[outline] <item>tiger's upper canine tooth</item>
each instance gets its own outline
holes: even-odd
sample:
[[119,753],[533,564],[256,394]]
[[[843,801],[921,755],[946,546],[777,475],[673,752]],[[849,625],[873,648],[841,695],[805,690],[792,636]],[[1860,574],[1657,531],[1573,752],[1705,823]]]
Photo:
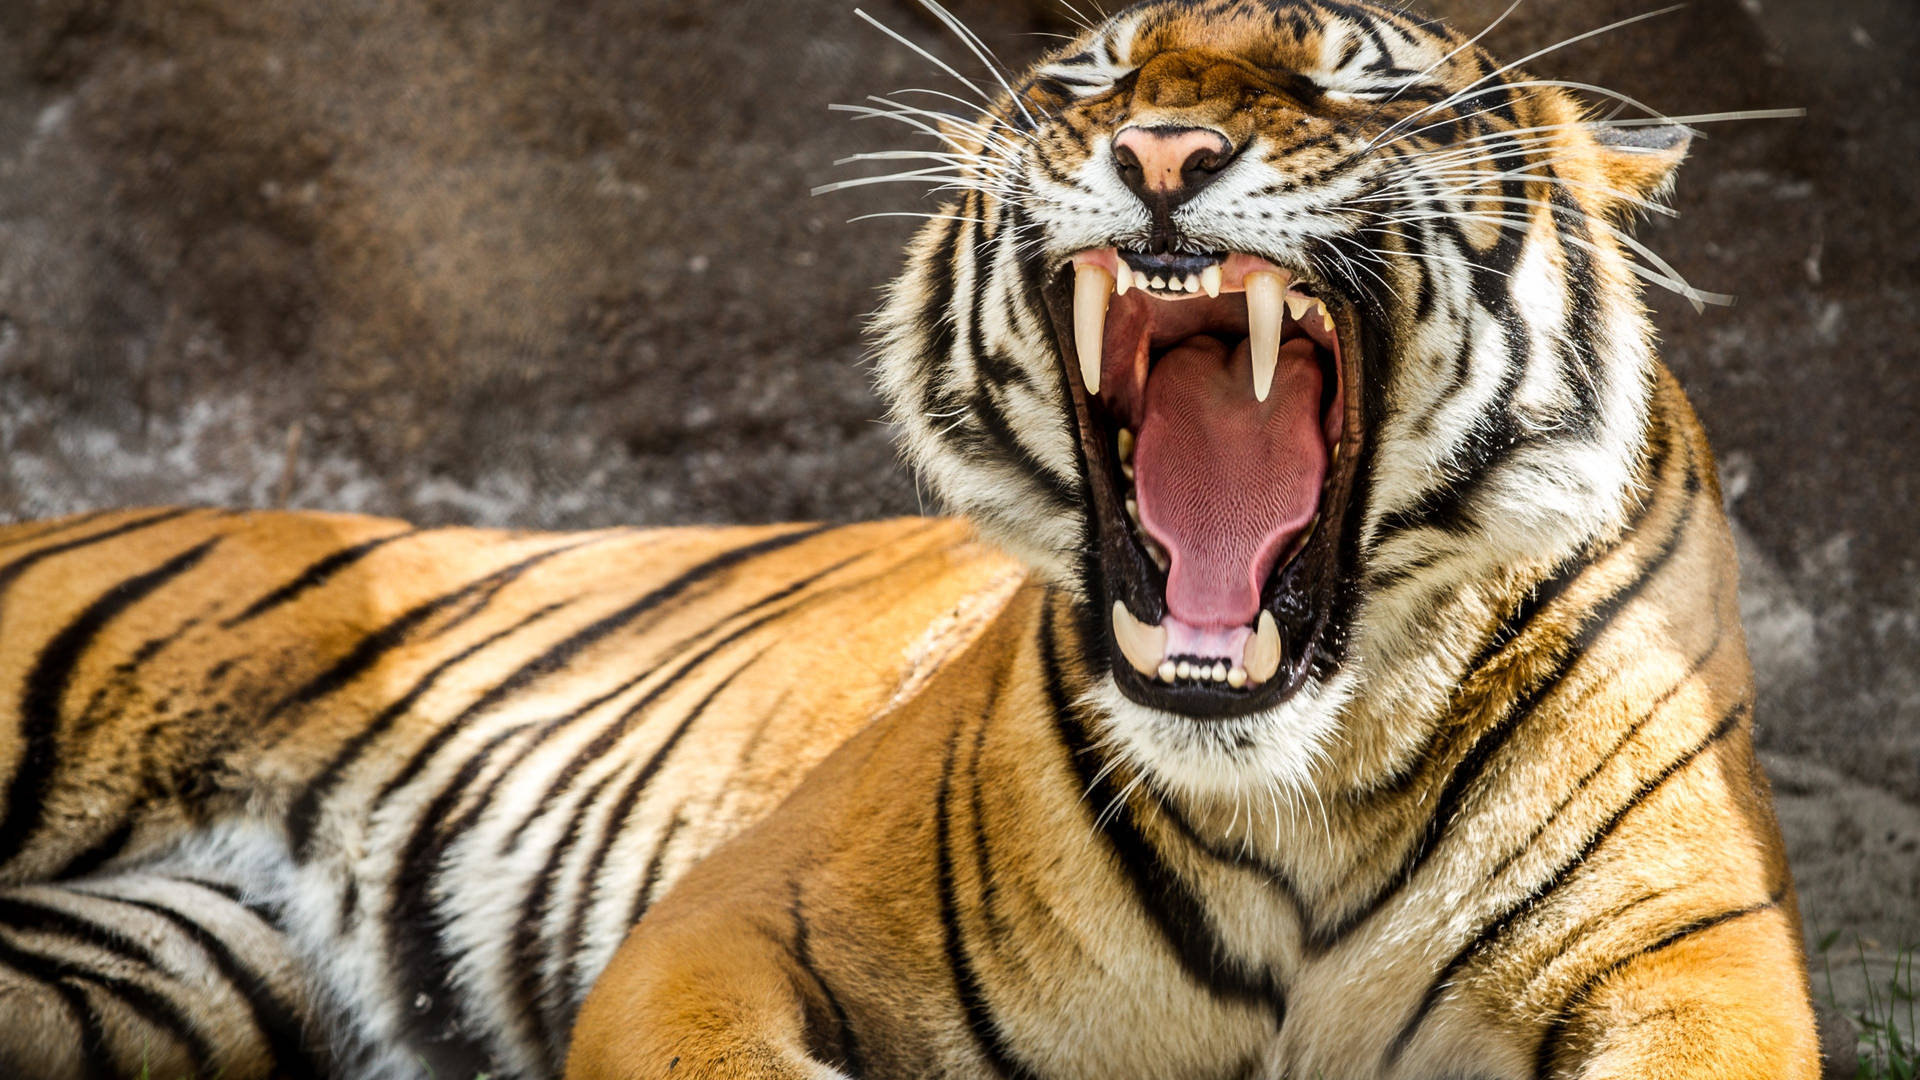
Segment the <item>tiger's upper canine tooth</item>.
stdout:
[[1269,395],[1276,370],[1283,323],[1283,306],[1287,282],[1283,274],[1267,271],[1256,271],[1245,276],[1250,346],[1255,394],[1257,401],[1264,402]]
[[1255,634],[1248,639],[1244,647],[1243,662],[1247,674],[1253,683],[1263,683],[1272,678],[1278,670],[1281,657],[1281,645],[1276,621],[1270,612],[1262,610],[1258,622]]
[[1156,675],[1163,659],[1168,634],[1164,627],[1146,625],[1132,615],[1123,602],[1115,600],[1112,610],[1112,628],[1116,643],[1129,664],[1138,672],[1151,678]]
[[1074,323],[1075,345],[1083,381],[1089,394],[1096,395],[1100,392],[1105,320],[1110,299],[1114,286],[1114,276],[1101,267],[1079,263],[1076,267],[1074,303]]
[[1209,297],[1216,298],[1220,295],[1223,284],[1223,272],[1220,264],[1213,264],[1202,270],[1199,276],[1201,285]]

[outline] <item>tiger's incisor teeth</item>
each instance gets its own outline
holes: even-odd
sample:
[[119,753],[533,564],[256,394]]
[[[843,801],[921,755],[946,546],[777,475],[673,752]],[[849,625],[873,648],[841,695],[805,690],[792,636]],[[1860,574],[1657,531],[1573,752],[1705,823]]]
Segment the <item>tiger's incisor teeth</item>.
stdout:
[[1217,298],[1220,294],[1223,284],[1223,272],[1219,263],[1206,267],[1199,275],[1201,286],[1210,298]]
[[1122,601],[1115,601],[1112,608],[1112,628],[1116,643],[1129,664],[1138,672],[1151,678],[1156,674],[1163,659],[1168,634],[1164,627],[1146,625],[1131,614]]
[[1197,293],[1200,289],[1200,284],[1197,275],[1189,274],[1185,279],[1183,287],[1185,292],[1190,293]]
[[1255,634],[1246,641],[1243,653],[1243,664],[1250,681],[1257,684],[1267,682],[1279,669],[1281,645],[1276,621],[1270,612],[1261,610]]
[[1123,261],[1118,261],[1115,283],[1115,293],[1123,296],[1133,285],[1133,275],[1128,265]]
[[1098,395],[1100,391],[1105,321],[1109,302],[1114,286],[1114,276],[1103,268],[1082,263],[1075,267],[1074,322],[1075,346],[1083,381],[1089,395]]
[[1283,310],[1287,281],[1281,274],[1268,271],[1257,271],[1246,275],[1245,286],[1247,301],[1249,337],[1256,401],[1264,402],[1269,395],[1276,370],[1283,323]]

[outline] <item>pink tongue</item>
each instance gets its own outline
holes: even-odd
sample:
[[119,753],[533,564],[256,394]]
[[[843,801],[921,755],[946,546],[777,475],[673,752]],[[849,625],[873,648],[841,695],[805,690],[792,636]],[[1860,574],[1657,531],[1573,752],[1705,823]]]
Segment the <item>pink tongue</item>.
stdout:
[[1247,626],[1257,617],[1261,587],[1282,552],[1315,515],[1328,452],[1319,416],[1322,382],[1311,339],[1297,338],[1283,344],[1271,392],[1264,403],[1254,400],[1249,342],[1243,340],[1230,356],[1223,342],[1204,334],[1182,342],[1157,361],[1148,380],[1134,460],[1139,508],[1144,528],[1172,557],[1166,599],[1171,615],[1199,629]]

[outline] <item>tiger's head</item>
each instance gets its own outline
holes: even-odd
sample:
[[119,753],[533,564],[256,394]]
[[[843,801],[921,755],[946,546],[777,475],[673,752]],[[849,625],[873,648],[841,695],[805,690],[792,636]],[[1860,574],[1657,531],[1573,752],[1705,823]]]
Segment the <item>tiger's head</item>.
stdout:
[[1621,523],[1633,501],[1655,362],[1626,224],[1661,198],[1686,147],[1686,129],[1655,121],[1599,120],[1561,84],[1527,76],[1439,23],[1367,4],[1278,0],[1155,0],[1110,17],[1002,86],[992,107],[969,119],[900,107],[944,143],[933,172],[960,191],[920,232],[877,320],[878,380],[913,466],[946,502],[1081,601],[1107,738],[1160,779],[1198,792],[1305,783],[1334,740],[1391,758],[1396,727],[1437,712],[1506,598]]

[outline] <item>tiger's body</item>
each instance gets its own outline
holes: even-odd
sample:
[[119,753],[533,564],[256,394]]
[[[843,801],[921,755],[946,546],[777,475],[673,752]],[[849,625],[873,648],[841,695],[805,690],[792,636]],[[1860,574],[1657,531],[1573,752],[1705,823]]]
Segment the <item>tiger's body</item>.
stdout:
[[258,1075],[837,1078],[1802,1078],[1819,1073],[1791,882],[1752,743],[1751,692],[1730,542],[1704,433],[1652,346],[1619,225],[1662,191],[1685,139],[1593,125],[1565,91],[1498,65],[1466,39],[1395,10],[1333,3],[1169,0],[1129,8],[1044,59],[976,120],[943,129],[964,193],[925,229],[878,322],[880,383],[921,475],[970,521],[518,535],[319,515],[144,510],[0,531],[0,1064],[27,1076]]
[[[840,528],[624,531],[562,536],[411,528],[352,516],[133,512],[0,533],[0,658],[12,695],[1,718],[5,789],[0,1055],[8,1076],[107,1075],[267,1075],[271,1051],[286,1074],[414,1075],[423,1059],[439,1074],[554,1075],[573,1012],[638,911],[715,845],[770,811],[822,756],[917,688],[1002,605],[1025,575],[951,522],[907,521]],[[171,914],[106,908],[93,894],[136,887],[172,891]],[[112,939],[115,931],[164,939],[151,958]],[[217,965],[202,933],[235,956]],[[251,1013],[264,999],[273,1025]]]

